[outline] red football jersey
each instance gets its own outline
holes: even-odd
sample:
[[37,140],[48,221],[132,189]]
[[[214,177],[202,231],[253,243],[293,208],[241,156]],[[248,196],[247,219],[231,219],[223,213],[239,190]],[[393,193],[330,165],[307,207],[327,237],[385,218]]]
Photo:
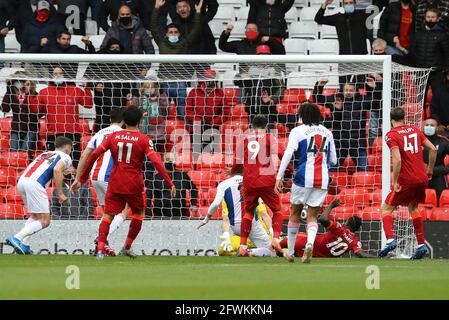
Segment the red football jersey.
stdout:
[[144,191],[143,165],[145,156],[152,161],[155,167],[168,183],[170,188],[173,184],[166,171],[158,154],[154,151],[151,139],[147,136],[137,131],[125,130],[120,131],[109,134],[99,147],[90,156],[83,171],[81,182],[85,182],[92,166],[96,159],[105,151],[110,150],[114,163],[108,186],[108,191],[120,194],[138,194]]
[[385,139],[387,144],[390,149],[399,148],[401,159],[401,167],[399,175],[398,182],[402,187],[407,186],[420,185],[424,183],[428,183],[427,171],[425,166],[422,149],[423,144],[427,139],[423,133],[417,128],[413,126],[405,125],[391,129],[387,134]]
[[332,221],[330,225],[325,229],[329,230],[325,234],[317,235],[314,246],[313,255],[315,257],[337,257],[342,255],[351,250],[356,253],[362,250],[361,243],[358,238],[345,227],[338,222]]
[[273,156],[277,157],[276,146],[275,148],[276,141],[270,134],[262,131],[252,131],[241,141],[237,147],[236,165],[243,165],[243,184],[246,189],[256,188],[270,186],[274,187],[276,179],[276,173],[275,166],[273,162]]

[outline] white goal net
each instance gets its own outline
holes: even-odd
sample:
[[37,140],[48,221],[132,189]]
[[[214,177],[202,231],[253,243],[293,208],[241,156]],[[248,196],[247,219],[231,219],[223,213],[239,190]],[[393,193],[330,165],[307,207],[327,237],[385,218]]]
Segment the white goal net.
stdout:
[[[16,186],[17,179],[32,159],[46,150],[51,150],[58,135],[68,136],[76,143],[73,155],[75,167],[82,151],[97,131],[110,125],[109,113],[115,108],[133,106],[141,107],[145,114],[139,129],[151,137],[156,150],[160,153],[179,191],[177,198],[170,199],[168,187],[149,162],[144,167],[147,203],[146,220],[171,222],[183,220],[196,221],[205,216],[215,196],[217,184],[227,178],[226,171],[233,164],[238,138],[247,131],[255,114],[267,116],[269,129],[277,136],[279,156],[287,144],[289,132],[298,124],[297,112],[304,101],[317,103],[323,115],[323,124],[332,130],[337,146],[338,164],[332,168],[333,183],[325,205],[338,196],[342,205],[333,211],[333,218],[344,221],[353,215],[359,215],[363,221],[359,235],[366,250],[376,255],[381,245],[382,232],[380,206],[390,187],[389,153],[381,137],[390,129],[389,114],[392,107],[401,106],[406,109],[408,122],[420,126],[423,119],[424,92],[429,71],[392,64],[387,56],[271,56],[193,56],[89,55],[83,56],[61,55],[1,55],[5,65],[0,71],[1,122],[0,152],[0,241],[18,228],[7,225],[12,221],[23,221],[28,216]],[[53,184],[48,190],[52,219],[74,224],[64,236],[75,242],[84,242],[79,233],[83,221],[97,221],[103,212],[91,183],[86,183],[75,196],[67,192],[74,175],[68,174],[65,179],[65,190],[69,199],[65,205],[59,205]],[[414,244],[413,226],[407,215],[399,214],[395,227],[399,240],[398,255],[408,255]],[[289,213],[289,183],[281,196],[283,215],[287,221]],[[221,210],[212,217],[220,220]],[[97,237],[95,231],[90,240]]]

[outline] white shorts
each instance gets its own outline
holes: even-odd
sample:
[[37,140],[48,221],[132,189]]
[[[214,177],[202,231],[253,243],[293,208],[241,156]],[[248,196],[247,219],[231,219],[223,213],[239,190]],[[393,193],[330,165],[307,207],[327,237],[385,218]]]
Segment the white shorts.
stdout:
[[98,201],[101,206],[104,206],[105,202],[105,197],[108,185],[108,182],[92,180],[92,184],[96,192]]
[[[271,250],[271,242],[269,237],[267,233],[260,222],[253,219],[251,231],[249,235],[249,239],[256,247],[257,248],[270,248]],[[234,234],[240,236],[241,232],[241,223],[239,222],[232,226],[231,227],[231,228]]]
[[307,205],[313,207],[321,207],[325,200],[328,191],[324,189],[308,188],[300,187],[292,183],[291,192],[291,204],[299,205],[297,204]]
[[38,182],[34,180],[29,178],[21,177],[18,182],[17,188],[21,195],[24,202],[25,207],[30,214],[45,213],[50,214],[50,209],[48,195],[46,189]]

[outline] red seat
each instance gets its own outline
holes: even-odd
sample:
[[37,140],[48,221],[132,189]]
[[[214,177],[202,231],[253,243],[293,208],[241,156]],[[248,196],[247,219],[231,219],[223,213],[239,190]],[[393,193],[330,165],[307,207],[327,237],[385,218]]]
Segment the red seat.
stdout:
[[337,196],[335,195],[327,194],[324,202],[324,205],[327,206],[331,203],[332,203]]
[[333,183],[334,181],[338,187],[343,188],[344,188],[349,185],[349,184],[351,177],[347,172],[330,172],[329,174],[332,179]]
[[25,168],[27,167],[29,162],[28,157],[28,153],[26,152],[2,152],[4,153],[0,153],[0,166],[7,167],[14,167]]
[[444,189],[440,196],[439,202],[439,206],[442,207],[449,207],[449,189],[446,189],[445,191]]
[[350,172],[354,172],[356,171],[356,167],[355,163],[351,157],[349,155],[344,161],[341,167],[341,170],[344,171]]
[[307,97],[305,89],[295,88],[291,88],[289,89],[285,89],[281,103],[290,104],[299,104],[303,102],[307,101]]
[[371,198],[370,201],[372,206],[377,205],[381,205],[382,203],[382,190],[383,189],[379,188],[375,190],[370,194]]
[[247,117],[248,115],[245,109],[245,105],[243,104],[235,104],[231,110],[231,113],[232,119],[237,118],[243,117]]
[[424,221],[430,219],[431,213],[432,215],[433,208],[427,207],[426,206],[422,204],[418,204],[418,211],[420,214],[423,220]]
[[276,123],[276,128],[278,136],[279,137],[288,137],[289,132],[289,128],[286,126],[280,123]]
[[169,119],[165,121],[166,129],[166,133],[168,136],[176,129],[185,129],[185,121],[176,119]]
[[4,188],[0,187],[0,203],[1,203],[5,202],[3,201],[5,197],[7,190],[8,189]]
[[382,170],[382,158],[381,154],[371,154],[373,155],[368,155],[368,167],[370,171],[374,171],[381,172]]
[[380,205],[377,205],[373,206],[365,207],[362,213],[362,220],[381,220],[382,218],[382,210]]
[[224,169],[226,166],[225,161],[225,157],[223,154],[219,153],[201,153],[198,159],[197,168],[199,170],[213,170]]
[[22,204],[2,204],[4,203],[0,204],[0,218],[19,219],[23,219],[25,216],[26,212]]
[[13,186],[17,185],[16,184],[16,181],[18,176],[16,170],[8,167],[0,167],[0,187]]
[[84,150],[87,146],[89,142],[92,137],[92,135],[83,135],[81,138],[80,145],[81,143],[81,150]]
[[364,172],[356,172],[352,175],[351,184],[352,187],[363,187],[372,190],[383,187],[382,186],[382,177],[380,173],[376,173],[368,171]]
[[216,187],[216,180],[215,175],[213,172],[207,171],[201,171],[193,170],[188,172],[188,174],[192,181],[198,189]]
[[288,104],[284,104],[280,103],[276,105],[277,112],[283,114],[288,114],[289,112],[289,108]]
[[193,170],[194,166],[193,161],[192,154],[190,150],[185,149],[181,151],[183,152],[177,152],[175,156],[175,160],[176,168],[177,170],[181,170],[188,171]]
[[[405,119],[406,123],[414,123],[419,120],[421,120],[422,112],[422,104],[420,103],[408,103],[401,106],[404,110],[406,115]],[[415,97],[413,98],[416,98],[416,94]]]
[[45,119],[41,118],[39,120],[39,139],[46,139],[48,134],[47,125],[47,123]]
[[0,132],[9,133],[11,130],[11,126],[12,118],[10,117],[0,118]]
[[436,207],[438,208],[433,208],[432,212],[429,218],[429,220],[430,220],[449,221],[449,208],[442,208]]
[[10,134],[8,133],[1,132],[0,135],[0,150],[4,150],[8,151],[10,148]]
[[382,153],[382,147],[383,141],[382,137],[376,137],[374,141],[372,147],[372,154],[376,154],[381,155]]
[[224,104],[229,106],[233,106],[238,104],[239,103],[238,94],[239,88],[237,87],[235,88],[225,88],[223,89],[224,93]]
[[331,219],[338,220],[346,220],[353,216],[361,216],[360,210],[357,208],[353,206],[340,206],[334,209],[333,209],[330,215]]
[[230,178],[225,171],[221,171],[221,172],[216,173],[216,180],[217,184],[229,178]]
[[7,203],[16,203],[23,204],[23,200],[21,195],[17,188],[18,187],[13,186],[8,188],[6,193],[5,198]]
[[340,194],[339,195],[339,199],[342,204],[347,205],[353,205],[361,208],[369,205],[370,196],[366,188],[348,188],[343,190],[342,190]]
[[437,207],[437,197],[435,189],[427,189],[425,190],[426,196],[424,206],[427,207]]

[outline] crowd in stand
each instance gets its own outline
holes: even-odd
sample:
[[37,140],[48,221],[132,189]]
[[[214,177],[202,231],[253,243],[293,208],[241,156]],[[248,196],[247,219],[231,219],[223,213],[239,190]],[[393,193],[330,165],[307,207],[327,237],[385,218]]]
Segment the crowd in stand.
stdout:
[[[220,2],[213,0],[0,0],[0,53],[5,52],[5,37],[14,29],[21,53],[78,54],[156,54],[152,39],[158,47],[159,54],[218,54],[215,40],[209,24],[217,13]],[[142,131],[152,137],[157,151],[168,153],[166,123],[171,102],[176,105],[176,115],[191,133],[194,122],[200,122],[202,132],[232,120],[231,108],[225,101],[224,91],[210,65],[200,64],[191,69],[198,75],[198,85],[188,92],[189,82],[193,75],[186,72],[183,77],[178,77],[177,65],[161,64],[157,79],[145,78],[149,66],[136,66],[135,72],[143,81],[139,84],[108,82],[89,82],[80,87],[69,81],[75,75],[63,65],[51,68],[52,81],[38,93],[34,81],[9,80],[0,110],[13,113],[10,147],[11,151],[35,150],[39,131],[39,118],[45,116],[47,125],[46,149],[51,149],[57,135],[69,136],[74,142],[74,166],[81,152],[81,129],[79,125],[79,106],[95,109],[95,132],[110,124],[109,115],[112,108],[133,105],[144,108],[145,114]],[[433,90],[429,117],[426,121],[425,134],[437,144],[448,144],[438,134],[449,136],[449,45],[449,0],[430,0],[370,1],[342,0],[343,12],[327,14],[327,10],[334,0],[325,0],[314,17],[317,24],[335,26],[341,55],[368,55],[367,38],[372,43],[371,54],[391,54],[394,62],[416,67],[432,68],[427,85]],[[380,134],[382,109],[382,74],[370,74],[362,77],[340,77],[340,89],[333,95],[324,95],[325,80],[316,83],[311,98],[331,111],[323,122],[333,131],[339,156],[338,171],[349,154],[359,171],[368,171],[368,150]],[[290,35],[285,17],[294,4],[294,0],[248,0],[249,10],[244,39],[230,41],[234,25],[228,24],[219,37],[218,46],[221,51],[237,54],[286,54],[284,42]],[[240,88],[239,102],[243,103],[250,122],[256,114],[267,114],[270,128],[283,124],[292,129],[297,123],[296,114],[278,113],[277,104],[281,101],[286,87],[284,67],[271,65],[240,65],[234,84]],[[92,18],[106,33],[98,52],[86,35],[86,22],[89,6]],[[448,186],[443,178],[449,169],[444,166],[444,156],[449,154],[449,147],[441,147],[439,151],[440,169],[433,186],[439,193]],[[365,10],[368,5],[377,5],[382,12],[376,38],[371,27],[372,12]],[[180,190],[197,189],[184,173],[174,173],[187,182]],[[84,49],[71,44],[72,34],[83,36]],[[86,75],[102,72],[93,65],[87,69]],[[78,11],[79,23],[73,23],[73,5]],[[175,74],[178,81],[168,81],[169,74]],[[192,205],[196,206],[196,195],[192,195]],[[163,183],[151,178],[154,184]],[[178,207],[186,207],[185,200]]]

